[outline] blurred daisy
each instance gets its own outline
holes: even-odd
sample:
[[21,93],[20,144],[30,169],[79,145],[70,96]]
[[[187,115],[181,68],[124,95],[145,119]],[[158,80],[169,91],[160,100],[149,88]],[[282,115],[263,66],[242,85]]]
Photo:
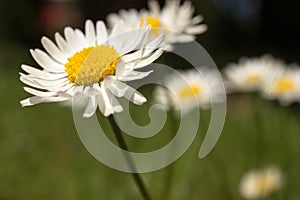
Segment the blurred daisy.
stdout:
[[278,72],[280,72],[284,65],[283,62],[268,55],[266,55],[259,58],[241,58],[237,64],[230,64],[225,68],[224,75],[225,73],[226,87],[228,92],[243,91],[259,91],[264,83],[264,81],[268,79]]
[[85,35],[81,30],[68,27],[64,29],[65,40],[58,32],[55,35],[56,44],[44,36],[41,41],[46,52],[39,49],[30,50],[31,54],[37,63],[43,68],[42,70],[26,65],[21,66],[24,71],[29,74],[20,73],[20,80],[29,86],[23,89],[34,96],[21,101],[21,106],[29,106],[44,102],[59,102],[71,100],[75,102],[86,102],[86,107],[84,113],[84,117],[89,117],[93,115],[98,107],[103,114],[107,116],[116,112],[121,112],[122,108],[115,97],[124,97],[136,104],[140,105],[147,101],[144,97],[124,82],[133,80],[142,79],[151,73],[151,71],[146,72],[134,71],[149,64],[158,58],[162,54],[163,50],[159,48],[164,39],[162,35],[148,43],[146,37],[151,27],[143,27],[118,35],[123,29],[124,25],[121,20],[115,25],[110,34],[108,34],[105,24],[101,21],[96,22],[96,28],[91,20],[87,20],[85,24]]
[[225,94],[223,90],[223,83],[217,71],[211,68],[205,67],[193,69],[187,71],[183,71],[179,74],[172,74],[165,77],[163,83],[164,87],[158,86],[154,91],[154,97],[156,102],[168,109],[173,108],[176,112],[181,111],[183,115],[187,114],[189,112],[198,107],[203,108],[209,108],[212,103],[219,103],[224,102],[225,98]]
[[265,98],[270,99],[277,99],[283,105],[288,105],[294,102],[300,102],[300,67],[298,66],[287,66],[287,68],[274,76],[269,78],[265,83],[262,92],[262,94]]
[[270,167],[262,170],[253,170],[246,173],[243,177],[241,181],[239,190],[242,197],[246,199],[261,199],[265,198],[275,191],[280,189],[283,183],[283,177],[282,173],[278,168],[274,167]]
[[195,39],[195,35],[203,33],[207,30],[207,26],[203,24],[199,24],[203,21],[203,17],[199,15],[193,17],[194,9],[190,1],[186,1],[181,5],[179,0],[167,0],[165,5],[161,10],[159,3],[154,0],[149,0],[148,2],[149,10],[144,10],[138,11],[134,9],[126,10],[120,10],[118,14],[114,13],[108,15],[107,19],[108,23],[112,26],[116,24],[118,20],[122,19],[130,27],[145,23],[152,26],[151,32],[152,38],[159,34],[164,33],[166,37],[165,42],[166,45],[176,43],[189,42]]

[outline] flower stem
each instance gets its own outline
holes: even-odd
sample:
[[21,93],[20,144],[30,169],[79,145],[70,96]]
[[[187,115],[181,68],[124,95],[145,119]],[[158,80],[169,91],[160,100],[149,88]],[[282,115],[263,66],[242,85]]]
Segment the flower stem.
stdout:
[[[145,200],[151,200],[151,199],[144,183],[139,173],[137,173],[136,167],[132,158],[129,153],[124,153],[125,158],[132,172],[133,171],[136,173],[131,173],[132,176],[140,192]],[[129,150],[121,131],[115,121],[112,114],[108,117],[113,130],[113,131],[118,143],[122,149],[127,151]]]

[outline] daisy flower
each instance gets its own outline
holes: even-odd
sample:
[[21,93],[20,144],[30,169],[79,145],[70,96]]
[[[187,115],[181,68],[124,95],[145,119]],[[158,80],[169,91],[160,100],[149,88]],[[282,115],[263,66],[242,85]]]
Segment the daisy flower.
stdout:
[[282,69],[284,65],[283,62],[268,55],[266,55],[259,58],[241,58],[237,64],[230,64],[226,67],[224,71],[226,83],[226,87],[229,92],[242,91],[246,91],[250,92],[255,91],[259,91],[266,80]]
[[82,102],[86,102],[86,106],[83,117],[89,117],[94,114],[98,107],[105,116],[123,111],[116,97],[124,97],[136,104],[140,105],[147,101],[144,97],[124,82],[145,78],[152,71],[142,72],[136,70],[144,67],[156,60],[163,52],[163,49],[159,48],[164,38],[162,35],[148,43],[147,37],[150,27],[139,27],[129,32],[124,32],[124,25],[121,20],[115,25],[109,34],[106,27],[102,21],[97,21],[95,27],[91,20],[87,20],[85,24],[85,33],[78,29],[73,29],[67,26],[64,30],[64,38],[58,33],[55,34],[55,38],[56,44],[46,37],[41,38],[41,42],[46,51],[38,49],[30,50],[32,56],[42,69],[37,68],[23,64],[21,67],[26,73],[20,73],[20,80],[30,87],[24,87],[24,90],[33,95],[35,95],[20,102],[22,106],[29,106],[44,102],[61,102],[71,100],[76,103],[78,98]]
[[120,19],[124,20],[126,24],[130,27],[136,26],[138,24],[143,24],[145,23],[152,26],[151,32],[152,38],[159,34],[164,33],[166,37],[165,40],[165,45],[168,46],[168,44],[189,42],[195,39],[195,35],[203,33],[207,30],[207,25],[203,24],[199,24],[203,21],[203,17],[199,15],[193,17],[194,9],[190,1],[186,1],[181,5],[179,0],[167,0],[165,5],[161,10],[159,3],[154,0],[149,0],[148,3],[149,10],[144,10],[138,11],[134,9],[126,10],[120,10],[118,14],[114,13],[108,15],[107,20],[109,25],[113,26]]
[[156,102],[168,109],[173,108],[176,112],[181,111],[184,116],[186,114],[198,107],[203,108],[209,108],[212,103],[219,103],[224,102],[225,98],[225,94],[222,89],[223,87],[223,83],[217,71],[211,68],[205,67],[200,67],[202,68],[192,69],[187,71],[183,71],[179,74],[170,74],[164,78],[163,84],[166,88],[159,86],[154,90],[154,97]]
[[298,66],[287,66],[285,70],[281,70],[281,73],[277,73],[276,75],[271,77],[266,81],[262,90],[262,94],[264,98],[271,99],[277,99],[283,105],[288,105],[294,102],[300,102],[300,67]]
[[263,199],[265,198],[275,191],[280,189],[283,183],[283,177],[282,173],[278,168],[274,167],[270,167],[265,169],[259,170],[253,170],[246,173],[241,180],[239,190],[242,197],[246,199]]

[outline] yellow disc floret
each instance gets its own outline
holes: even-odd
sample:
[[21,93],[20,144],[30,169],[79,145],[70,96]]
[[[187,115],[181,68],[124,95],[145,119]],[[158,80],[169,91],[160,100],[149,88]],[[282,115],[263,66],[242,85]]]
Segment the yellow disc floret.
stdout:
[[117,62],[119,61],[120,57],[114,48],[114,47],[107,45],[98,45],[82,49],[80,52],[75,53],[72,57],[68,58],[68,63],[65,64],[65,70],[68,74],[68,77],[70,81],[79,85],[90,85],[102,81],[106,76],[115,74]]
[[147,26],[148,25],[151,25],[151,32],[154,34],[158,34],[159,29],[161,26],[160,20],[156,17],[144,17],[140,19],[140,23],[142,26],[145,22]]
[[292,80],[288,78],[281,78],[283,79],[279,79],[276,84],[276,88],[277,92],[281,93],[284,92],[290,91],[294,89],[294,84]]
[[201,91],[199,87],[200,86],[195,85],[191,85],[191,86],[183,88],[180,92],[179,95],[182,98],[188,98],[195,97],[199,95]]
[[247,78],[247,82],[254,83],[256,83],[260,81],[260,76],[258,74],[254,73],[250,74]]

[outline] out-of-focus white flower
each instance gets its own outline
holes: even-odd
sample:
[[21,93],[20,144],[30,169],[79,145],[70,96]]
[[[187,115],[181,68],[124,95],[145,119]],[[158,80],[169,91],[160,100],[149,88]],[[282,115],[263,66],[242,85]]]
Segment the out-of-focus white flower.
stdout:
[[98,107],[105,116],[123,111],[116,97],[124,97],[136,104],[140,105],[146,102],[146,98],[125,83],[127,81],[141,79],[149,75],[153,71],[141,72],[136,70],[144,67],[156,60],[163,52],[163,48],[158,48],[163,41],[164,36],[159,36],[150,42],[146,39],[151,27],[144,27],[137,26],[134,30],[124,33],[124,25],[122,21],[117,22],[109,34],[103,21],[98,21],[95,27],[91,20],[87,20],[85,24],[85,35],[81,30],[68,27],[64,29],[65,40],[58,32],[55,35],[56,44],[44,36],[41,41],[46,52],[39,49],[30,50],[31,54],[35,60],[43,69],[42,70],[26,65],[20,66],[28,74],[20,73],[20,80],[29,86],[23,89],[34,96],[21,101],[21,106],[29,106],[44,102],[61,102],[70,100],[86,102],[86,107],[84,113],[84,117],[89,117],[93,115]]
[[242,197],[246,199],[262,199],[268,196],[275,191],[280,189],[283,183],[283,177],[282,173],[278,168],[274,167],[271,167],[260,170],[256,169],[248,172],[244,175],[240,183],[240,185],[239,190]]
[[124,20],[126,24],[130,27],[145,23],[152,26],[151,32],[152,38],[159,34],[164,33],[166,37],[165,41],[165,45],[168,46],[168,44],[188,42],[192,41],[195,37],[195,35],[203,33],[207,30],[207,25],[203,24],[199,24],[203,21],[203,17],[200,15],[193,17],[194,9],[190,1],[186,1],[181,5],[179,0],[167,0],[165,5],[161,10],[159,3],[154,0],[149,0],[148,2],[149,10],[144,10],[138,11],[134,9],[126,10],[120,10],[118,14],[114,13],[108,15],[107,19],[108,23],[112,26],[120,19]]
[[158,86],[154,91],[154,98],[156,102],[168,109],[173,109],[178,112],[182,112],[183,116],[198,107],[203,108],[210,108],[211,104],[225,102],[225,94],[222,88],[224,88],[222,80],[218,73],[215,69],[206,67],[200,67],[202,68],[193,69],[185,71],[182,71],[178,74],[176,73],[168,75],[164,78],[163,85],[166,87]]
[[230,64],[224,69],[226,87],[228,92],[256,91],[260,91],[265,81],[269,79],[282,71],[284,67],[284,63],[280,60],[276,59],[269,55],[266,55],[259,58],[241,58],[237,64]]
[[276,99],[283,105],[288,105],[295,102],[300,102],[300,67],[295,65],[293,66],[287,66],[286,69],[281,71],[282,72],[275,75],[266,80],[262,89],[262,96],[268,99]]

